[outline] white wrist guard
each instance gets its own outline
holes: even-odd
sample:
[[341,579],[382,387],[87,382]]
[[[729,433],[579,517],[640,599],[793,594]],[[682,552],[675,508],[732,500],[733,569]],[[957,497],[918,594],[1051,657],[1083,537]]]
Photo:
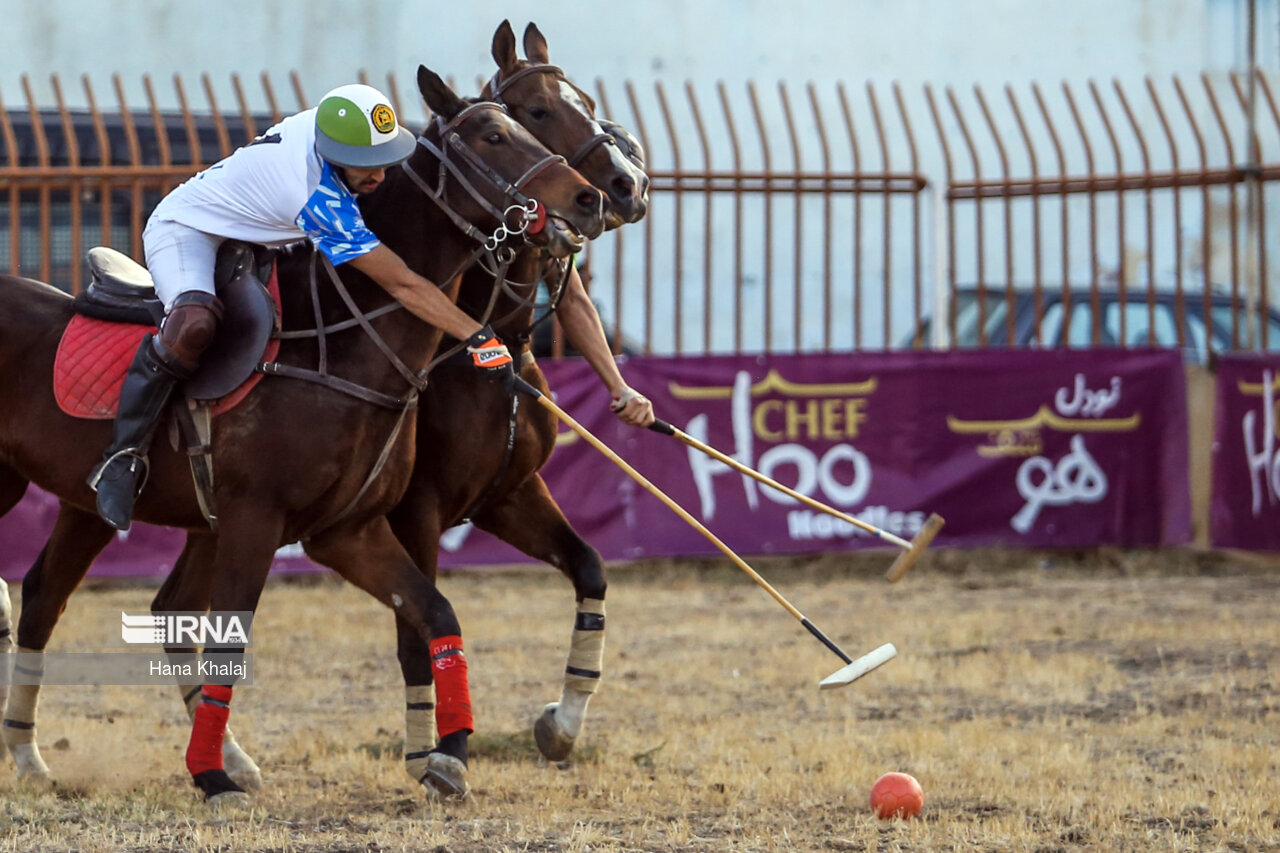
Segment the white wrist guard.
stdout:
[[632,400],[642,396],[629,386],[625,386],[620,395],[611,399],[610,410],[616,413],[622,410]]

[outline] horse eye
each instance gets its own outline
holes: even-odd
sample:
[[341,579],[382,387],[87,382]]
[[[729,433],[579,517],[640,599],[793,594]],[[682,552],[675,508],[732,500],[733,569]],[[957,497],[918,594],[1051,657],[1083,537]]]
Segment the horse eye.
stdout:
[[529,117],[540,122],[549,116],[549,112],[545,109],[541,107],[534,107],[529,109]]
[[496,131],[491,133],[486,137],[486,141],[488,144],[495,145],[501,144],[503,140],[502,135]]

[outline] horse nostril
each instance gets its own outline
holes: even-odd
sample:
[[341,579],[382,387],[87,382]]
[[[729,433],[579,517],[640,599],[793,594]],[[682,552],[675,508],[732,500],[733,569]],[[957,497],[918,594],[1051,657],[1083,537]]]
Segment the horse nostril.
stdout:
[[578,208],[583,211],[594,215],[601,212],[603,203],[602,196],[597,190],[588,188],[579,192],[575,198],[575,203]]
[[643,197],[647,196],[650,186],[650,180],[648,176],[644,175],[641,181],[641,185],[640,196]]
[[629,176],[619,176],[613,180],[612,185],[613,193],[616,198],[623,200],[629,200],[633,198],[635,194],[635,181]]

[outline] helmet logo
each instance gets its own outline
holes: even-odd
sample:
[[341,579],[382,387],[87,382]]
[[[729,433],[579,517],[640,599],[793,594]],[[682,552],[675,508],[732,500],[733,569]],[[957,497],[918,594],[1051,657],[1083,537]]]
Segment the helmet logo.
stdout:
[[381,133],[390,133],[395,129],[396,121],[394,113],[390,106],[383,104],[378,104],[373,109],[371,113],[372,122],[377,131]]

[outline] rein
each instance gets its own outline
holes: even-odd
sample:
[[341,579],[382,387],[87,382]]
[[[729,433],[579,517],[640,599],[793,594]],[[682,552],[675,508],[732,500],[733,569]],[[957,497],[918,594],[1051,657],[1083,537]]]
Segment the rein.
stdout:
[[[341,512],[323,526],[333,526],[351,514],[385,467],[409,413],[416,410],[430,370],[466,347],[465,340],[432,359],[425,368],[416,372],[403,362],[372,325],[373,320],[404,307],[398,301],[362,313],[329,259],[313,251],[308,278],[316,326],[311,329],[276,332],[278,339],[317,338],[319,352],[317,369],[302,368],[277,362],[261,362],[257,368],[261,373],[309,381],[360,400],[400,413],[375,463],[357,493]],[[506,110],[497,104],[480,102],[465,108],[446,124],[438,118],[441,146],[435,146],[424,134],[417,142],[440,160],[438,187],[432,189],[406,162],[401,165],[406,174],[462,231],[480,244],[443,283],[451,283],[486,256],[495,281],[487,308],[479,322],[487,323],[502,289],[515,251],[505,244],[514,237],[536,232],[545,225],[545,210],[521,190],[546,168],[565,159],[551,154],[537,162],[511,184],[478,155],[458,134],[457,128],[465,118],[483,109]],[[397,372],[410,385],[407,395],[393,396],[328,373],[326,335],[359,326]],[[455,179],[480,206],[500,221],[492,235],[486,235],[450,207],[445,198],[447,173],[452,173]],[[322,262],[329,281],[353,317],[325,326],[321,312],[317,268]],[[466,162],[469,167],[514,202],[501,212],[484,197],[449,156],[451,152]]]
[[[316,370],[267,361],[257,367],[263,373],[310,381],[367,402],[401,412],[416,407],[417,395],[426,388],[428,372],[436,365],[466,345],[464,341],[436,358],[418,373],[407,367],[374,328],[371,321],[404,307],[396,301],[368,312],[361,312],[331,262],[312,253],[309,278],[315,328],[277,332],[278,339],[318,338],[319,364]],[[506,110],[495,103],[481,102],[464,108],[447,123],[437,118],[442,149],[422,135],[417,141],[440,160],[439,187],[431,188],[406,162],[401,166],[414,184],[436,203],[457,227],[481,244],[443,283],[447,285],[488,254],[491,259],[490,268],[496,267],[494,292],[481,323],[487,323],[514,253],[505,244],[512,238],[529,232],[530,218],[542,209],[538,202],[523,194],[523,188],[546,167],[565,159],[551,154],[532,165],[514,184],[508,182],[461,139],[457,129],[468,116],[486,109]],[[326,335],[359,326],[410,387],[408,395],[398,397],[380,392],[328,373]],[[445,201],[447,171],[484,209],[500,221],[495,233],[487,236],[457,212]],[[317,269],[322,259],[330,283],[352,315],[349,319],[325,326],[321,315]],[[513,202],[504,213],[492,205],[448,156],[451,151]],[[513,213],[519,222],[508,227]]]
[[[545,224],[545,210],[536,200],[528,198],[523,192],[524,187],[549,166],[567,161],[559,155],[550,154],[534,164],[513,183],[509,183],[460,138],[456,128],[469,116],[482,110],[498,110],[506,114],[505,107],[493,102],[481,102],[468,106],[446,123],[439,117],[434,121],[439,128],[440,145],[431,142],[424,134],[418,137],[417,143],[434,155],[439,163],[436,187],[432,187],[406,161],[401,168],[421,191],[434,201],[458,227],[475,240],[484,244],[496,253],[510,237],[541,231]],[[448,178],[450,174],[468,195],[501,223],[492,235],[486,236],[456,212],[447,202]],[[514,203],[501,211],[487,200],[466,177],[458,165],[449,158],[451,154],[457,155],[475,172],[485,178]],[[515,225],[507,227],[513,215],[517,218]]]

